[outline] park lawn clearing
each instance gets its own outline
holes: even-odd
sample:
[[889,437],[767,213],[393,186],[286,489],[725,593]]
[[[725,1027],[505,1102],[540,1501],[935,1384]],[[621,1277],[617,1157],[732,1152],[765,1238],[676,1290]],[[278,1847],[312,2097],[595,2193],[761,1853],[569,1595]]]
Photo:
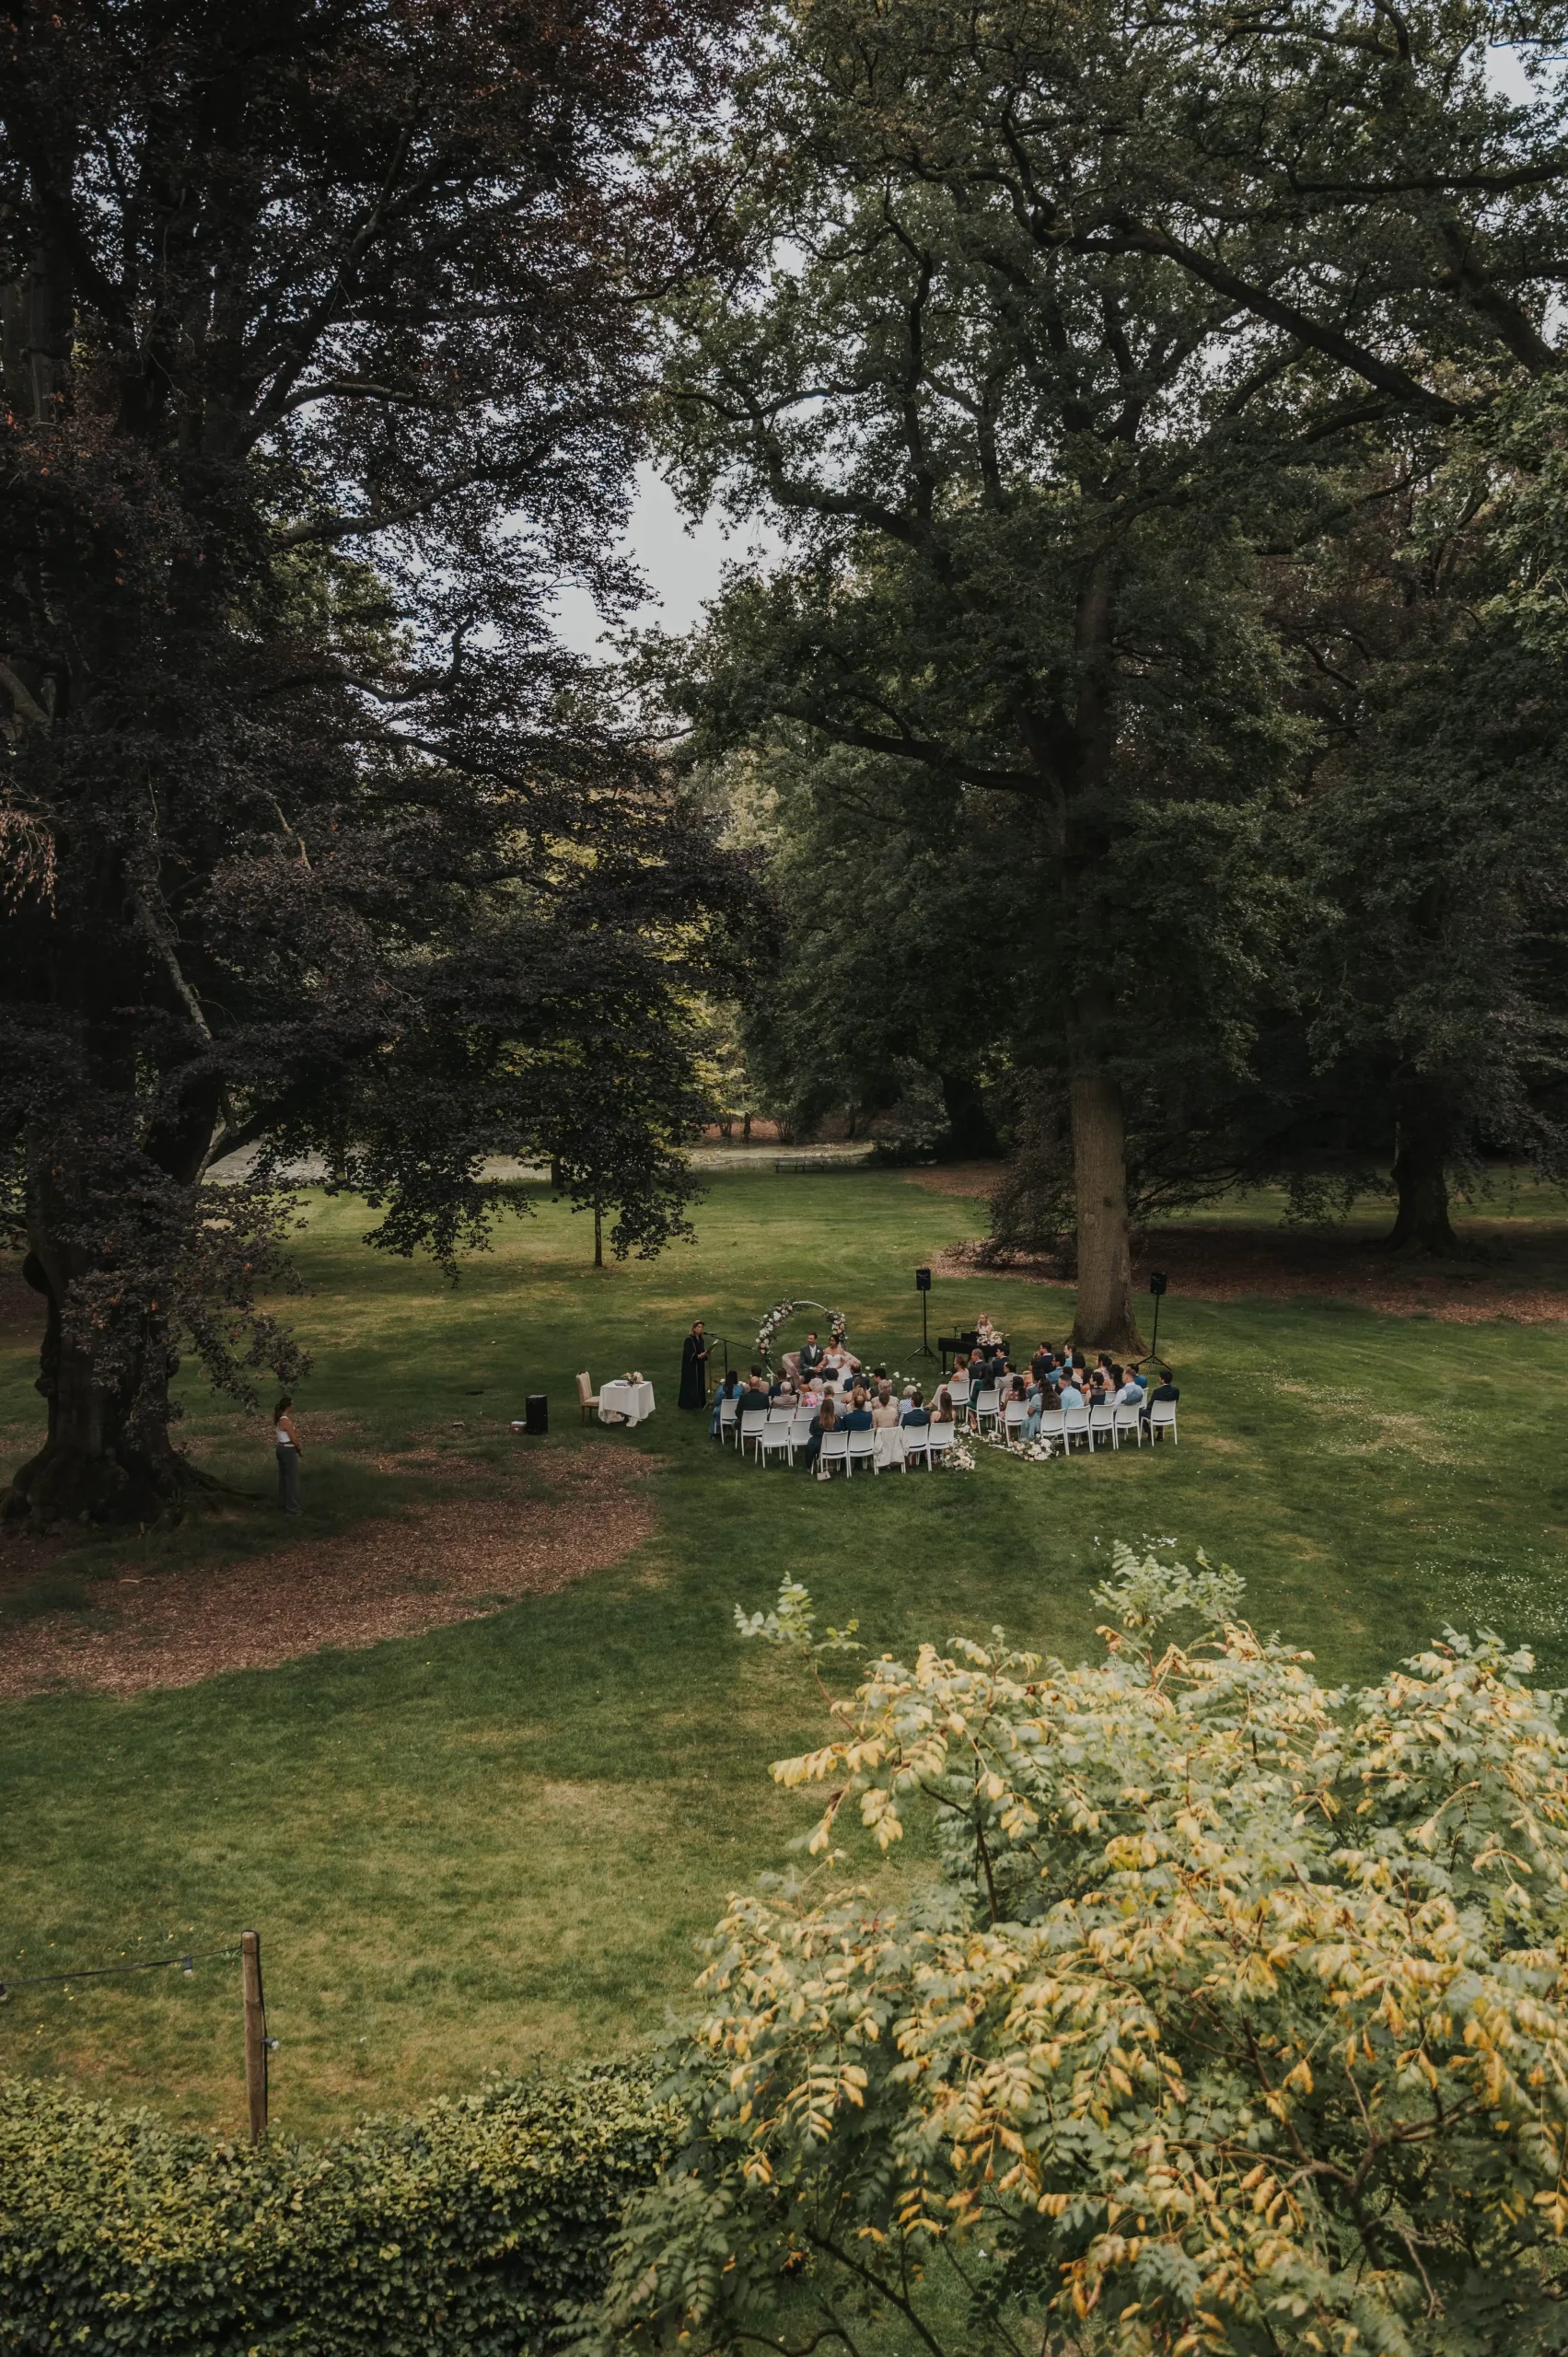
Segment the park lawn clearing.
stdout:
[[[1568,1328],[1387,1317],[1340,1299],[1167,1297],[1160,1329],[1182,1386],[1180,1446],[1034,1467],[983,1449],[976,1471],[818,1483],[740,1462],[673,1405],[681,1332],[699,1312],[746,1364],[760,1312],[785,1295],[843,1305],[854,1346],[915,1371],[921,1320],[912,1271],[982,1225],[975,1195],[942,1194],[897,1171],[716,1174],[691,1248],[594,1272],[589,1225],[536,1189],[532,1220],[507,1225],[453,1289],[433,1269],[366,1251],[363,1204],[312,1196],[299,1264],[311,1290],[285,1308],[318,1357],[296,1404],[307,1451],[302,1525],[273,1513],[268,1427],[186,1385],[190,1431],[204,1464],[244,1492],[173,1533],[53,1542],[22,1561],[41,1609],[89,1633],[127,1573],[157,1593],[242,1565],[259,1621],[304,1547],[324,1566],[369,1533],[440,1528],[421,1516],[505,1501],[531,1446],[508,1432],[529,1391],[550,1394],[552,1433],[514,1527],[568,1496],[578,1459],[621,1464],[646,1534],[588,1573],[493,1607],[500,1584],[463,1570],[451,1587],[479,1616],[370,1643],[315,1643],[291,1661],[121,1694],[62,1689],[0,1704],[0,1975],[226,1947],[246,1924],[262,1931],[279,2131],[308,2134],[476,2084],[483,2071],[613,2056],[655,2039],[690,2002],[694,1941],[760,1871],[788,1866],[814,1805],[771,1784],[768,1762],[824,1739],[820,1699],[795,1662],[737,1642],[731,1608],[766,1607],[786,1572],[878,1651],[992,1626],[1074,1661],[1095,1652],[1093,1591],[1114,1536],[1206,1548],[1245,1572],[1250,1620],[1314,1649],[1326,1678],[1368,1678],[1445,1626],[1489,1623],[1539,1649],[1543,1678],[1568,1676],[1568,1480],[1561,1452]],[[0,2007],[0,2066],[154,2105],[174,2119],[233,2129],[242,2116],[237,1967],[226,1961],[115,1981],[22,1989]],[[930,1303],[934,1336],[990,1309],[1018,1343],[1063,1338],[1071,1296],[1016,1274],[940,1278]],[[655,1379],[659,1411],[636,1431],[579,1425],[574,1376],[641,1369]],[[0,1417],[14,1464],[41,1418],[23,1301],[0,1341]],[[891,1892],[927,1869],[913,1843],[882,1868]],[[442,1596],[411,1591],[428,1625]]]

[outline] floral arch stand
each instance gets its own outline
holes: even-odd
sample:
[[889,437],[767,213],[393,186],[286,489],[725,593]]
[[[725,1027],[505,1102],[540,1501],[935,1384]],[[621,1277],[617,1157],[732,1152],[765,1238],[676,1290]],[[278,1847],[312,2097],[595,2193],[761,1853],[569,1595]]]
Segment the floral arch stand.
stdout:
[[756,1338],[756,1352],[762,1364],[771,1371],[772,1366],[772,1344],[779,1329],[800,1310],[815,1309],[828,1319],[830,1344],[842,1347],[845,1337],[847,1322],[843,1312],[815,1301],[800,1299],[778,1302],[767,1310],[760,1323]]

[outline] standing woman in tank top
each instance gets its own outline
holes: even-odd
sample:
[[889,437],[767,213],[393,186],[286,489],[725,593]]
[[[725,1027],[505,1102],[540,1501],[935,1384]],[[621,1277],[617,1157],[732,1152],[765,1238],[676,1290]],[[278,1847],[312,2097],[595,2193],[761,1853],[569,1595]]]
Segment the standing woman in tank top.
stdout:
[[298,1514],[300,1510],[299,1465],[302,1452],[291,1413],[292,1397],[285,1396],[277,1402],[273,1419],[274,1439],[278,1469],[278,1504],[280,1512]]

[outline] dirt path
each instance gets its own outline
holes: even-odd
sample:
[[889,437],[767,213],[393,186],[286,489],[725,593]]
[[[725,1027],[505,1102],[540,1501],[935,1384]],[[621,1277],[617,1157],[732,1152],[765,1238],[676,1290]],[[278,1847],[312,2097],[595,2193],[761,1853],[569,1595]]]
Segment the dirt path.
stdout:
[[229,1670],[270,1667],[324,1647],[355,1648],[482,1616],[524,1595],[546,1595],[619,1560],[651,1533],[656,1517],[645,1485],[655,1461],[609,1446],[579,1447],[548,1461],[549,1495],[518,1483],[517,1492],[435,1502],[334,1537],[299,1541],[253,1560],[215,1568],[125,1574],[92,1583],[90,1614],[53,1611],[0,1624],[0,1697],[13,1698],[64,1684],[115,1694],[189,1685]]

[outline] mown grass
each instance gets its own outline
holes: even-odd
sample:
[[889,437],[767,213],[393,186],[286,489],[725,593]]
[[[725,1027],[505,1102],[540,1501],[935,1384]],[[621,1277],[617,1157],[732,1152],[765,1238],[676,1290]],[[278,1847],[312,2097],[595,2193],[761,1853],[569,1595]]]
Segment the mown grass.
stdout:
[[[1492,1624],[1536,1645],[1548,1675],[1568,1668],[1568,1478],[1559,1437],[1564,1405],[1562,1329],[1398,1319],[1324,1302],[1167,1303],[1160,1333],[1183,1387],[1181,1447],[1036,1469],[983,1455],[976,1474],[820,1485],[738,1464],[673,1405],[679,1335],[698,1310],[746,1356],[760,1308],[791,1292],[845,1307],[857,1345],[908,1368],[920,1331],[912,1269],[981,1223],[978,1206],[892,1173],[719,1176],[699,1214],[700,1239],[655,1263],[592,1271],[586,1225],[544,1197],[450,1288],[435,1271],[365,1251],[363,1206],[315,1199],[298,1257],[310,1288],[294,1310],[318,1366],[302,1397],[308,1531],[344,1527],[394,1494],[369,1461],[377,1446],[462,1422],[477,1480],[528,1391],[545,1388],[563,1446],[645,1449],[658,1460],[656,1535],[614,1569],[478,1623],[126,1701],[54,1692],[0,1711],[0,1972],[12,1975],[227,1945],[244,1923],[262,1930],[274,2058],[274,2119],[298,2133],[471,2084],[485,2068],[607,2054],[648,2038],[690,2003],[693,1943],[731,1889],[784,1863],[812,1806],[771,1786],[766,1762],[821,1733],[819,1700],[796,1666],[736,1641],[730,1608],[764,1604],[788,1571],[878,1648],[991,1626],[1074,1657],[1095,1645],[1092,1588],[1114,1536],[1204,1546],[1246,1572],[1253,1620],[1312,1648],[1330,1678],[1370,1678],[1445,1624]],[[50,2073],[195,2120],[233,2127],[241,2113],[237,1968],[228,1962],[62,1989],[17,1989],[0,2009],[0,2068]],[[265,1431],[191,1389],[192,1421],[212,1464],[256,1494],[173,1535],[82,1547],[39,1568],[52,1606],[90,1600],[104,1570],[245,1554],[264,1562],[278,1535]],[[1063,1334],[1068,1298],[1016,1277],[937,1284],[932,1333],[988,1306],[1020,1341]],[[598,1379],[634,1364],[656,1378],[660,1412],[636,1434],[578,1433],[572,1374],[583,1364]],[[5,1354],[0,1407],[15,1451],[36,1419],[30,1355],[19,1339]]]

